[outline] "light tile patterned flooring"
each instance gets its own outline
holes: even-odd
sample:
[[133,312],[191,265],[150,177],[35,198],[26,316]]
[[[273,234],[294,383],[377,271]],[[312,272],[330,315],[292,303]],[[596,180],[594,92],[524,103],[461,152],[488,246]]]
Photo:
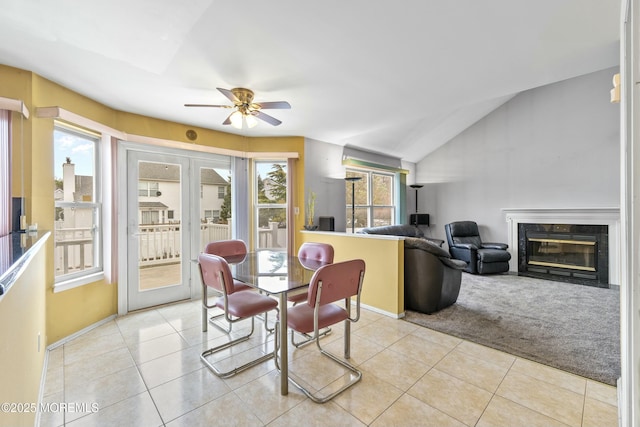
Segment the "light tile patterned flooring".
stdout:
[[[200,351],[227,339],[212,326],[206,334],[201,332],[200,303],[191,301],[130,314],[113,320],[49,352],[44,394],[44,403],[97,404],[97,412],[44,412],[40,426],[302,426],[549,426],[604,427],[617,425],[617,396],[615,388],[398,320],[365,310],[359,322],[353,325],[351,359],[364,372],[362,381],[326,404],[315,404],[291,384],[288,397],[279,395],[279,375],[272,360],[225,380],[217,379],[199,360]],[[315,345],[290,350],[291,373],[320,389],[329,390],[339,384],[344,373],[338,365],[320,356]],[[273,337],[265,333],[257,320],[255,338],[218,357],[223,368],[232,361],[273,349]],[[342,351],[342,329],[341,325],[321,342],[337,355]]]

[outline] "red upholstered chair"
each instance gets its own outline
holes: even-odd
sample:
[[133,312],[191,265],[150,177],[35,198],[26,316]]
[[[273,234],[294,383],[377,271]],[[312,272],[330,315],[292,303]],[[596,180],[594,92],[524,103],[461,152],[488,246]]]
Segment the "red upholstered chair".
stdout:
[[229,348],[238,343],[248,340],[254,331],[254,316],[273,310],[277,310],[278,302],[274,299],[256,292],[236,291],[233,284],[233,280],[229,266],[225,259],[215,255],[202,253],[198,256],[198,261],[203,284],[219,292],[223,295],[216,299],[213,305],[223,310],[224,319],[231,324],[251,317],[251,329],[248,334],[204,351],[201,355],[201,361],[220,378],[226,378],[272,358],[274,354],[268,353],[229,371],[223,372],[216,368],[214,364],[207,359],[208,356]]
[[[223,257],[228,263],[241,262],[247,256],[247,247],[243,240],[236,239],[209,242],[206,246],[203,253],[211,254]],[[203,284],[203,332],[207,332],[207,322],[208,310],[214,307],[208,305],[206,295],[209,288]],[[214,322],[223,317],[224,313],[211,316],[208,320],[212,325],[226,333],[230,333],[233,325],[229,324],[227,329]],[[233,284],[236,292],[246,290],[253,290],[253,288],[242,282],[234,279]],[[217,293],[218,297],[223,294]]]
[[[288,308],[287,313],[287,324],[290,329],[306,334],[310,334],[322,354],[347,369],[353,374],[351,380],[335,391],[323,397],[310,391],[291,378],[288,379],[314,402],[323,403],[328,401],[361,380],[362,374],[358,369],[347,361],[350,357],[350,322],[358,322],[360,315],[360,297],[365,270],[365,264],[363,260],[357,259],[323,266],[318,269],[312,278],[307,295],[307,302]],[[345,322],[345,338],[344,359],[329,353],[320,346],[319,334],[321,329],[325,328],[340,322]],[[356,316],[351,315],[351,296],[356,296]],[[279,369],[276,344],[276,365]],[[276,325],[276,343],[278,343],[277,334],[278,328]],[[341,302],[345,303],[343,307],[335,303]]]
[[[333,263],[334,255],[334,249],[330,244],[311,242],[304,242],[301,246],[298,252],[298,257],[302,265],[311,269],[317,269],[318,264],[323,265]],[[295,304],[306,301],[307,297],[307,292],[294,295],[288,296],[288,301],[293,302]]]
[[[324,243],[310,242],[304,242],[301,246],[298,252],[298,258],[303,266],[311,270],[317,270],[320,266],[333,263],[334,255],[334,249],[332,245]],[[295,305],[307,301],[307,292],[287,296],[287,299]],[[298,342],[295,341],[295,334],[293,330],[291,333],[291,344],[296,347],[304,346],[312,341],[312,337],[304,333],[305,339]],[[326,328],[318,335],[321,337],[327,335],[331,332],[331,328]]]
[[[211,242],[207,244],[204,250],[204,253],[211,254],[223,257],[229,263],[241,262],[247,255],[247,248],[244,241],[237,239],[232,239],[228,240],[223,240]],[[234,280],[234,286],[236,287],[236,291],[245,290],[252,290],[253,288],[246,284],[236,280]]]

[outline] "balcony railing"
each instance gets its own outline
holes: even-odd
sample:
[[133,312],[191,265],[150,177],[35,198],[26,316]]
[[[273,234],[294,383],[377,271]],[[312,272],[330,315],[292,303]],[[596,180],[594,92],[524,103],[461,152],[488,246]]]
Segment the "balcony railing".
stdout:
[[[181,244],[181,224],[146,225],[139,225],[137,235],[139,240],[138,261],[140,267],[147,266],[177,263],[181,260],[182,249]],[[88,269],[93,267],[93,248],[94,240],[91,228],[71,228],[69,229],[56,229],[55,250],[55,267],[56,275],[67,274]],[[215,224],[205,223],[200,225],[200,240],[202,248],[208,242],[227,239],[231,239],[230,224]]]
[[[138,226],[138,262],[140,267],[158,265],[178,263],[181,261],[181,223],[174,224],[142,225]],[[94,240],[91,228],[70,228],[68,229],[56,229],[55,250],[55,267],[56,275],[67,274],[93,268],[94,258],[93,250]],[[279,229],[276,223],[270,223],[269,227],[259,228],[259,248],[281,248],[286,246],[286,229]],[[220,224],[202,223],[200,227],[200,245],[203,249],[207,242],[231,239],[231,228],[229,224]]]
[[62,223],[56,223],[54,256],[55,262],[55,276],[63,275],[92,268],[94,263],[93,256],[93,245],[94,241],[92,228],[60,228]]

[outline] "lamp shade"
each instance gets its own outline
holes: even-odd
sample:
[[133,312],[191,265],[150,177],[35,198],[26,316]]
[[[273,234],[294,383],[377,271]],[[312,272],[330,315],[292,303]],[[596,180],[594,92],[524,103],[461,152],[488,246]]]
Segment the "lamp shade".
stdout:
[[237,129],[242,129],[242,125],[243,117],[242,113],[239,111],[235,111],[235,112],[231,114],[229,118],[233,127]]
[[250,114],[245,116],[245,121],[248,128],[252,128],[256,126],[258,123],[257,119],[252,115]]

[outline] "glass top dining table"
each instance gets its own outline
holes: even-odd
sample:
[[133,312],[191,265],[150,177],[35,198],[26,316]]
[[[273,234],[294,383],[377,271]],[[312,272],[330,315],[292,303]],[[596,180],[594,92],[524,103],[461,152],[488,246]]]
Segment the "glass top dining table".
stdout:
[[324,264],[313,261],[300,260],[297,256],[289,255],[285,252],[270,250],[261,250],[254,252],[250,252],[246,256],[234,257],[225,257],[230,266],[234,278],[271,295],[287,294],[300,291],[308,285],[315,270]]
[[307,287],[315,271],[325,263],[315,261],[301,260],[296,256],[290,255],[285,252],[272,250],[261,250],[254,252],[250,252],[245,256],[225,257],[231,269],[233,277],[267,294],[278,298],[279,318],[279,334],[280,340],[279,347],[280,369],[280,389],[281,395],[288,395],[288,365],[287,314],[287,296],[308,291]]

